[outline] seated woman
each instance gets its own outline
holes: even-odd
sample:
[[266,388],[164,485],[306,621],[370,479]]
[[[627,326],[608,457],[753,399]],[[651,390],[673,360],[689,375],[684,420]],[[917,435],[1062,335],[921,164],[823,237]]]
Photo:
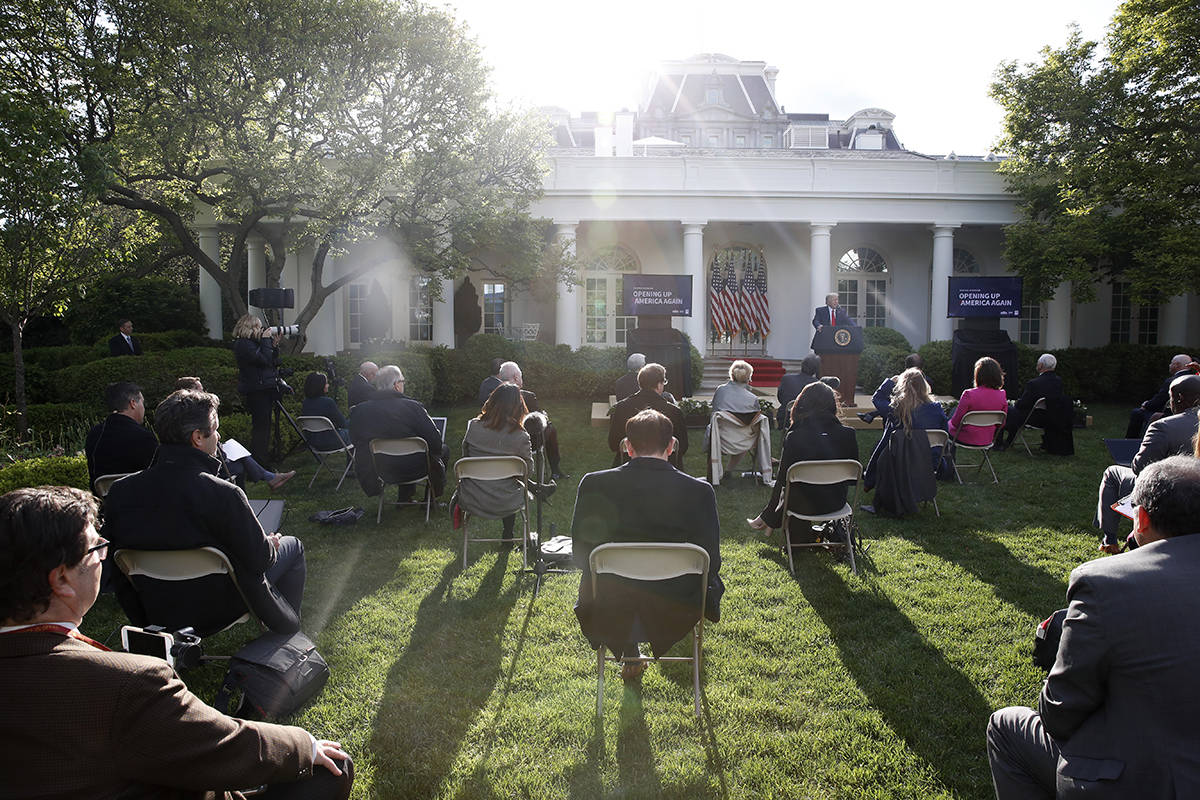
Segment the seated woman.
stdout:
[[870,513],[878,512],[900,516],[918,511],[919,503],[933,499],[936,494],[934,471],[941,458],[941,448],[930,448],[925,434],[914,438],[914,432],[935,429],[946,431],[947,420],[940,404],[932,399],[923,373],[918,368],[909,368],[898,376],[891,403],[893,413],[863,475],[864,490],[877,489],[874,505],[863,505],[862,509]]
[[[748,386],[753,374],[753,366],[741,359],[733,361],[728,371],[729,381],[718,386],[714,392],[711,408],[713,413],[721,411],[728,412],[747,425],[753,422],[761,413],[758,396]],[[738,453],[732,456],[726,470],[733,471],[743,455]],[[705,452],[711,452],[711,422],[705,433]],[[712,480],[712,464],[710,459],[708,478]]]
[[[787,471],[792,464],[801,461],[845,459],[858,460],[858,448],[854,430],[841,424],[838,417],[836,395],[828,385],[822,382],[814,382],[805,386],[793,405],[791,423],[783,444],[778,471],[770,499],[757,517],[747,521],[753,530],[776,529],[782,527],[786,512],[778,507],[787,479]],[[805,485],[803,491],[793,491],[789,496],[789,511],[815,515],[835,512],[845,505],[849,486],[845,484],[829,485]],[[800,531],[793,528],[792,542],[816,541],[810,525],[804,524]]]
[[328,396],[329,383],[326,375],[322,372],[312,372],[305,379],[303,389],[305,397],[301,409],[301,416],[325,416],[337,430],[336,434],[332,431],[323,431],[307,434],[308,442],[314,449],[329,451],[338,450],[350,441],[348,425],[335,400]]
[[[521,457],[526,463],[531,482],[534,470],[530,436],[522,424],[528,412],[520,389],[513,383],[503,383],[492,391],[478,416],[468,421],[462,445],[462,457],[501,456],[512,455]],[[456,491],[457,503],[470,513],[488,519],[502,518],[504,538],[512,538],[516,512],[524,506],[525,487],[519,479],[487,480],[465,480],[460,482]]]
[[974,368],[974,388],[964,390],[955,411],[948,424],[948,429],[951,436],[957,436],[959,441],[966,445],[983,446],[992,441],[994,428],[971,426],[960,431],[959,427],[964,416],[970,411],[1007,411],[1008,407],[1007,395],[1003,390],[1005,375],[999,363],[991,357],[983,357],[976,362]]

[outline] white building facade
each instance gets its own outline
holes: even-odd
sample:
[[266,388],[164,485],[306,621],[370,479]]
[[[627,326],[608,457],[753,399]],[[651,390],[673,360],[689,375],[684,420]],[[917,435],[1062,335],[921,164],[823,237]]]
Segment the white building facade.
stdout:
[[[765,63],[704,54],[664,65],[650,83],[637,112],[572,117],[558,109],[547,110],[559,146],[549,152],[544,196],[531,212],[553,221],[553,235],[573,248],[580,266],[579,282],[522,294],[487,273],[470,274],[483,312],[483,331],[506,334],[536,326],[538,339],[560,344],[622,347],[636,319],[622,314],[622,281],[635,273],[687,275],[692,280],[693,316],[673,320],[703,354],[740,353],[799,359],[809,352],[812,309],[833,291],[861,325],[883,325],[900,332],[914,345],[951,338],[958,321],[945,318],[947,279],[954,274],[1006,275],[1003,227],[1016,221],[1015,205],[992,158],[928,155],[903,148],[893,126],[894,115],[882,109],[863,109],[840,121],[823,114],[788,114],[775,100],[776,70]],[[1073,304],[1070,285],[1060,286],[1051,301],[1026,305],[1020,318],[1002,322],[1011,338],[1044,349],[1099,346],[1114,341],[1181,345],[1200,342],[1200,301],[1194,296],[1180,296],[1159,307],[1139,308],[1129,302],[1127,284],[1101,284],[1095,302]],[[402,252],[387,255],[369,279],[347,286],[327,302],[308,332],[310,349],[321,354],[356,349],[366,338],[363,324],[370,297],[384,295],[391,319],[385,338],[415,343],[454,345],[453,296],[463,279],[441,281],[441,300],[430,301],[427,277],[411,269]],[[745,253],[766,263],[771,329],[767,337],[719,337],[709,324],[708,289],[717,255]],[[280,285],[297,287],[297,305],[307,301],[308,282],[301,265],[311,263],[311,253],[290,254]],[[355,246],[325,269],[332,276],[368,257],[379,260],[378,242]],[[250,286],[263,274],[263,243],[249,242]]]

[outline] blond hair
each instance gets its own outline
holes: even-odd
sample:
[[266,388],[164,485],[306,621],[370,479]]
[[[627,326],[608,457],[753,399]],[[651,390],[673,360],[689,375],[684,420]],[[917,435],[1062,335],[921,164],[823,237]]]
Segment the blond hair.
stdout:
[[896,384],[891,397],[891,404],[895,415],[901,422],[906,430],[911,430],[913,414],[916,409],[925,404],[931,402],[929,387],[921,370],[914,367],[906,370],[897,377]]
[[238,319],[233,329],[233,334],[234,338],[251,338],[262,329],[262,321],[257,317],[250,314],[246,314]]

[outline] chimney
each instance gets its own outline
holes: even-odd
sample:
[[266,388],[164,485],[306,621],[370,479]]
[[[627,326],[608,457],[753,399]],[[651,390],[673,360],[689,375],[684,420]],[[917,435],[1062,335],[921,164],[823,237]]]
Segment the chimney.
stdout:
[[611,126],[606,124],[599,124],[594,129],[594,138],[595,156],[600,157],[611,157],[613,154],[613,131]]
[[615,115],[615,156],[633,156],[633,143],[634,113],[623,109]]
[[779,70],[779,69],[773,66],[767,66],[764,71],[764,77],[772,99],[775,100],[775,92],[776,80]]

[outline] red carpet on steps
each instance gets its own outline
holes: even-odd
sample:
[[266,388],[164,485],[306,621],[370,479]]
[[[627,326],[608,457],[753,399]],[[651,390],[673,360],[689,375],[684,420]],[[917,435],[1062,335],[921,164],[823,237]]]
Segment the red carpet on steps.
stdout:
[[[766,358],[745,357],[741,359],[751,364],[754,370],[750,385],[757,387],[777,387],[785,371],[782,361]],[[738,359],[726,358],[731,362]]]

